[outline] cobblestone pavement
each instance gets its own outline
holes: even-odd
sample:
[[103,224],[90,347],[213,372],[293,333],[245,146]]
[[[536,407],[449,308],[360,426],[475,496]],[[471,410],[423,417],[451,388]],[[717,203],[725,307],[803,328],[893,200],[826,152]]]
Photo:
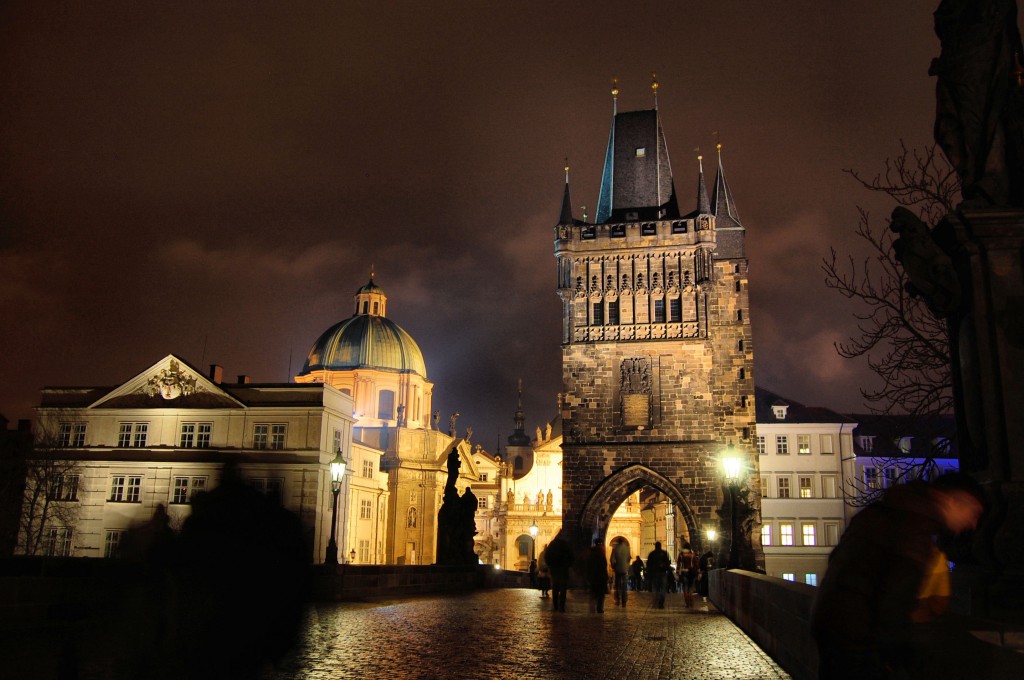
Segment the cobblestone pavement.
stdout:
[[570,591],[566,613],[557,613],[535,590],[507,589],[444,597],[433,597],[372,604],[324,604],[312,608],[304,640],[274,671],[265,675],[266,680],[357,678],[491,678],[514,679],[575,678],[618,678],[636,680],[682,678],[790,678],[783,670],[722,614],[704,605],[687,611],[680,595],[669,595],[666,609],[653,609],[651,593],[631,593],[626,608],[616,607],[609,595],[603,615],[591,612],[584,592]]

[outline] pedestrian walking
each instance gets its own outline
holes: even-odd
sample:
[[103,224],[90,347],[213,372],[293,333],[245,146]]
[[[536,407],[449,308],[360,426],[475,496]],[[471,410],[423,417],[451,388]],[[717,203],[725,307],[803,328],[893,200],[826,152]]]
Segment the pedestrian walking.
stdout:
[[[948,561],[932,538],[937,534],[955,535],[975,528],[983,510],[982,493],[974,480],[958,472],[940,476],[933,484],[915,481],[890,488],[880,500],[857,513],[829,557],[828,569],[811,610],[811,628],[819,649],[819,678],[827,680],[853,678],[940,677],[922,670],[930,655],[921,653],[922,629],[915,625],[935,616],[949,600]],[[983,671],[966,675],[946,667],[947,677],[985,677]],[[934,572],[945,578],[945,584],[935,589],[929,578]],[[936,562],[944,568],[933,572]]]
[[630,571],[631,586],[633,590],[638,592],[642,589],[644,572],[644,565],[639,555],[638,554],[631,566]]
[[661,542],[656,542],[654,550],[649,553],[646,564],[647,577],[655,594],[654,607],[664,609],[666,594],[668,574],[671,568],[670,559],[667,552],[663,550]]
[[587,555],[585,569],[586,576],[593,604],[596,609],[597,613],[603,613],[605,597],[607,593],[608,575],[608,562],[603,541],[597,537]]
[[565,612],[566,596],[568,585],[570,568],[572,567],[573,559],[572,549],[566,540],[559,534],[551,542],[546,550],[545,560],[551,575],[553,611]]
[[692,608],[694,601],[694,588],[699,570],[698,559],[697,555],[692,549],[688,542],[684,542],[681,550],[677,558],[677,569],[679,585],[683,593],[685,604],[687,608]]
[[537,570],[538,586],[541,591],[541,598],[546,598],[549,596],[550,582],[551,582],[550,573],[547,562],[547,550],[548,546],[546,543],[538,558],[538,565]]
[[709,550],[701,556],[699,563],[698,584],[698,592],[706,599],[709,594],[709,572],[715,568],[715,560],[713,552]]
[[611,565],[614,572],[614,599],[617,606],[626,606],[628,589],[627,584],[630,567],[630,561],[631,555],[629,545],[625,538],[620,538],[616,541],[612,550],[611,559]]
[[531,560],[529,566],[529,575],[531,588],[537,588],[537,561],[535,558]]

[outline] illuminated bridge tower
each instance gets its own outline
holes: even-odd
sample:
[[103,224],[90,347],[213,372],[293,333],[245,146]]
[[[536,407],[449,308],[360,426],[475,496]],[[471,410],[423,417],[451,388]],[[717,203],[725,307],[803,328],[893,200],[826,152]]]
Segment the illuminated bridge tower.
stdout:
[[[753,443],[755,421],[753,363],[744,232],[720,162],[711,202],[700,165],[695,211],[680,215],[665,137],[655,100],[655,109],[613,114],[596,214],[593,223],[573,218],[567,169],[561,217],[555,230],[558,288],[563,310],[562,338],[563,366],[563,527],[580,545],[605,532],[610,515],[631,494],[644,487],[657,489],[671,500],[677,511],[677,532],[701,550],[708,549],[707,529],[729,530],[716,513],[728,490],[720,461],[728,452],[743,457],[754,520],[759,518],[758,468]],[[753,543],[747,542],[748,554],[763,566],[763,556]]]

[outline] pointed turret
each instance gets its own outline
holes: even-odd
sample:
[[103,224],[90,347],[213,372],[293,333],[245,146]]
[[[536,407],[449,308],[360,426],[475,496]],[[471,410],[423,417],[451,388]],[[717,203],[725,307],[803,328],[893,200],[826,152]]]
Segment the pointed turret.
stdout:
[[697,214],[710,214],[710,206],[702,164],[702,155],[697,156],[699,167],[699,175],[697,197]]
[[732,227],[742,227],[733,196],[726,179],[722,163],[721,151],[722,145],[718,143],[718,165],[716,181],[712,201],[712,212],[715,216],[719,227],[725,226]]
[[563,199],[559,221],[559,224],[572,224],[574,220],[572,213],[572,204],[570,195],[569,174],[569,166],[566,158],[566,164],[564,168],[565,172],[565,185]]
[[[679,217],[671,167],[665,136],[657,109],[619,113],[616,104],[606,152],[595,223],[622,222],[657,219],[671,219]],[[618,86],[612,90],[617,100]]]
[[530,438],[525,432],[525,415],[522,406],[522,382],[520,378],[518,385],[517,407],[514,418],[515,429],[508,439],[509,446],[528,446],[530,443]]
[[716,258],[721,259],[745,257],[744,241],[745,237],[745,230],[741,223],[732,193],[725,176],[721,156],[722,145],[717,143],[718,159],[717,175],[712,200],[711,210],[715,218],[716,242],[717,240]]

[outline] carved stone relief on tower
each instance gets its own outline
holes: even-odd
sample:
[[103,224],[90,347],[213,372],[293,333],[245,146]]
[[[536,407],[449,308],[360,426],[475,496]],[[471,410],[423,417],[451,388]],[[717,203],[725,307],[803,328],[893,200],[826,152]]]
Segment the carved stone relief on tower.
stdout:
[[620,367],[620,389],[622,414],[622,423],[624,427],[643,428],[650,426],[650,418],[652,389],[650,359],[645,357],[629,358],[622,360]]

